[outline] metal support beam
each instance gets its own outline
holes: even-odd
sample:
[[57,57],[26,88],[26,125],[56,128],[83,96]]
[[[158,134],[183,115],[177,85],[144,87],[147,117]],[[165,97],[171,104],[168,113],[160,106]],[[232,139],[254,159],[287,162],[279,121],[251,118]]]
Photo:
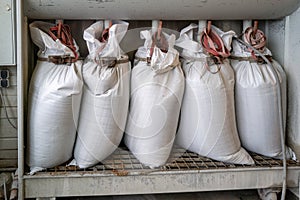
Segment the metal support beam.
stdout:
[[298,0],[279,0],[257,1],[226,0],[226,3],[218,0],[188,0],[190,1],[174,0],[170,1],[166,0],[154,0],[150,1],[146,0],[140,0],[136,2],[126,0],[122,1],[90,0],[55,0],[47,1],[25,0],[25,13],[29,18],[36,19],[54,19],[58,18],[69,19],[115,19],[150,20],[154,19],[171,20],[192,20],[207,19],[208,15],[210,20],[257,19],[277,19],[289,15],[299,7],[300,1]]
[[24,97],[25,99],[24,90],[24,81],[23,77],[26,73],[23,72],[26,70],[26,53],[27,51],[25,43],[25,38],[27,35],[27,31],[24,14],[23,0],[16,0],[16,21],[17,27],[16,25],[17,33],[17,72],[18,76],[17,77],[17,81],[18,107],[18,182],[19,186],[18,191],[18,195],[19,199],[24,199],[24,187],[23,183],[24,165],[24,108]]
[[[193,192],[200,191],[252,189],[261,188],[281,187],[282,183],[282,167],[275,167],[271,169],[270,168],[228,169],[220,169],[177,171],[179,172],[169,171],[160,171],[147,173],[143,172],[124,175],[107,174],[99,172],[82,172],[42,173],[38,175],[24,177],[26,198],[62,196],[74,196],[115,195],[138,194],[163,193]],[[297,175],[298,175],[299,167],[289,169],[288,184],[291,188],[299,185]]]
[[206,20],[199,20],[198,23],[198,28],[197,41],[200,42],[200,35],[205,28],[206,28],[207,22]]

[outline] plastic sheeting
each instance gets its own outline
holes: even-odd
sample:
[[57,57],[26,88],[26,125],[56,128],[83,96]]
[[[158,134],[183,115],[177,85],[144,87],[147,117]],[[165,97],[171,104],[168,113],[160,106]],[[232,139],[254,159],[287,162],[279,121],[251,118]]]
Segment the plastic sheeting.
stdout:
[[[35,69],[30,83],[29,96],[29,100],[27,146],[27,162],[31,169],[32,173],[43,168],[50,168],[68,161],[72,156],[73,147],[76,134],[76,128],[78,117],[83,81],[82,83],[81,70],[82,62],[78,61],[69,65],[57,65],[51,62],[37,61]],[[33,41],[39,48],[38,57],[42,58],[46,58],[50,55],[55,55],[59,56],[68,55],[74,56],[72,51],[58,40],[54,41],[47,33],[50,27],[55,25],[43,22],[34,22],[30,25],[31,37]]]
[[[77,165],[81,168],[86,168],[96,164],[104,159],[112,153],[118,146],[122,138],[126,123],[129,100],[130,74],[131,68],[127,57],[122,51],[119,44],[126,33],[128,27],[128,23],[120,21],[113,21],[113,25],[109,28],[109,37],[106,43],[98,41],[103,31],[103,22],[100,21],[93,24],[84,31],[84,38],[87,43],[89,54],[83,66],[83,71],[84,87],[79,120],[78,131],[74,153],[74,159],[71,164]],[[116,61],[116,65],[109,67],[114,58]]]
[[[197,25],[192,24],[181,31],[180,37],[175,44],[183,49],[181,56],[183,57],[183,69],[186,77],[185,92],[182,104],[181,117],[176,143],[184,148],[203,156],[224,162],[240,164],[255,164],[250,156],[241,146],[236,126],[234,102],[234,86],[235,80],[233,71],[228,60],[226,58],[223,63],[219,65],[220,71],[214,74],[207,70],[205,64],[209,58],[204,52],[201,44],[193,40],[193,29],[197,29]],[[231,42],[234,32],[230,31],[225,33],[215,27],[211,27],[222,39],[226,47],[231,50]],[[211,71],[216,71],[218,67],[215,63],[209,66]]]
[[131,86],[131,96],[130,109],[126,128],[125,143],[138,160],[142,163],[153,168],[165,164],[172,148],[176,132],[179,115],[184,88],[184,76],[180,65],[178,52],[173,48],[176,36],[163,33],[167,40],[169,46],[167,53],[162,52],[158,47],[154,46],[151,62],[148,66],[146,61],[136,59],[141,58],[145,59],[149,54],[149,50],[152,43],[152,35],[151,31],[141,31],[141,38],[146,40],[144,46],[139,48],[136,54],[136,58],[135,65],[132,71]]

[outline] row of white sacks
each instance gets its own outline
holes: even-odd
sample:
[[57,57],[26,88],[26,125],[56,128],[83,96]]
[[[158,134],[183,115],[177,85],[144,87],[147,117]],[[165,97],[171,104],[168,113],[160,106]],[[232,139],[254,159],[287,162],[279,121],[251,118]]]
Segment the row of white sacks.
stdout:
[[[168,44],[168,51],[164,52],[155,45],[150,63],[146,62],[152,43],[152,32],[146,30],[139,33],[146,43],[137,50],[133,68],[119,45],[128,28],[128,22],[114,21],[109,30],[109,39],[104,42],[98,41],[104,29],[104,22],[100,21],[93,24],[84,31],[83,37],[87,44],[89,54],[85,61],[78,61],[70,65],[58,64],[38,60],[30,83],[29,100],[27,152],[27,161],[32,173],[46,168],[50,168],[67,162],[74,158],[69,164],[85,168],[92,166],[102,161],[115,151],[124,136],[125,144],[141,163],[150,167],[157,167],[166,164],[173,146],[177,145],[206,157],[225,162],[239,164],[254,164],[253,160],[245,149],[264,155],[276,158],[282,158],[280,135],[277,86],[281,84],[283,113],[286,113],[286,76],[280,65],[276,61],[272,61],[273,66],[277,72],[281,82],[277,82],[269,65],[255,62],[225,59],[217,73],[211,73],[205,65],[209,56],[203,49],[200,43],[193,39],[193,33],[198,27],[192,24],[181,31],[180,36],[176,41],[175,36],[162,33]],[[54,41],[47,33],[54,24],[43,22],[33,22],[30,27],[32,41],[39,47],[38,58],[46,58],[50,55],[73,55],[72,51],[58,40]],[[233,31],[224,32],[215,27],[211,28],[221,37],[227,49],[232,50],[231,55],[241,57],[251,57],[249,50],[232,39],[235,34]],[[118,59],[115,65],[111,67],[96,61],[106,57]],[[287,147],[287,158],[293,157],[291,149]],[[183,48],[180,55],[174,46]],[[267,48],[263,54],[272,55]],[[214,64],[209,67],[215,69],[218,67]],[[182,57],[181,63],[178,55]]]

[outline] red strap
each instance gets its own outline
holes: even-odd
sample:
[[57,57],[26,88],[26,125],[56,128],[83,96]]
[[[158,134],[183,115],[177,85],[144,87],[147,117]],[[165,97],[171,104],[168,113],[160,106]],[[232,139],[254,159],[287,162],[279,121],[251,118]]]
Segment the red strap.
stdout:
[[204,49],[215,58],[219,62],[217,63],[222,63],[222,60],[230,56],[230,52],[229,51],[224,44],[223,41],[220,36],[213,31],[210,27],[210,23],[209,23],[207,28],[203,31],[200,37],[200,41]]
[[109,35],[109,29],[110,29],[112,25],[112,21],[109,22],[109,27],[103,30],[100,40],[100,42],[104,42],[103,43],[108,41]]
[[154,47],[157,46],[162,52],[167,53],[168,49],[168,44],[167,40],[163,34],[162,33],[162,21],[159,21],[159,25],[157,31],[152,36],[152,41],[150,49],[149,57],[147,57],[147,63],[150,63],[151,61],[152,56],[154,51]]
[[68,25],[64,24],[62,24],[62,20],[61,22],[60,20],[56,26],[50,28],[48,32],[50,36],[53,40],[55,40],[59,39],[61,42],[63,44],[69,48],[73,52],[75,57],[74,61],[76,61],[77,60],[79,56],[76,50],[76,47],[75,47],[73,38],[71,34],[70,28]]
[[109,35],[109,28],[105,29],[104,29],[101,36],[100,41],[101,42],[103,43],[108,41]]
[[[258,28],[258,23],[256,20],[253,27],[248,27],[245,31],[244,36],[243,38],[245,42],[249,44],[257,50],[261,52],[262,53],[264,52],[266,45],[266,37],[264,33],[260,30]],[[249,49],[249,50],[254,58],[256,59],[257,58],[253,50]]]

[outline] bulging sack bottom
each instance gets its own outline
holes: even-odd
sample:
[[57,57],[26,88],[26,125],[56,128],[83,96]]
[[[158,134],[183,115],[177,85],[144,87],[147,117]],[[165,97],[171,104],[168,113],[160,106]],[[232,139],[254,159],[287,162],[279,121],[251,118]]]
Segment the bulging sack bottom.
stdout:
[[[281,131],[285,132],[286,116],[287,103],[286,100],[286,75],[280,64],[273,59],[271,51],[265,47],[265,39],[263,31],[258,30],[259,39],[256,40],[254,47],[260,51],[265,56],[269,59],[271,66],[264,62],[260,61],[260,55],[254,55],[251,49],[247,48],[238,41],[234,41],[232,45],[233,47],[231,63],[235,72],[236,78],[235,92],[237,123],[239,133],[242,144],[245,148],[256,153],[275,158],[282,158]],[[252,31],[253,27],[246,28],[246,30],[243,38],[246,43],[250,43],[251,37],[248,33]],[[287,147],[286,150],[286,155],[287,159],[291,158],[295,158],[295,156],[291,149]],[[281,90],[281,94],[279,94],[279,87]]]
[[184,77],[180,65],[178,53],[173,47],[175,39],[174,35],[170,36],[164,34],[168,41],[169,48],[167,53],[163,53],[160,49],[155,46],[152,58],[150,64],[137,58],[147,58],[147,50],[151,45],[152,36],[151,31],[142,31],[141,36],[146,39],[145,46],[140,48],[136,54],[136,64],[132,70],[131,85],[131,97],[129,113],[126,129],[125,139],[125,143],[130,150],[137,158],[143,164],[152,168],[161,166],[168,160],[173,144],[175,138],[179,115],[184,88]]
[[130,110],[126,130],[125,143],[133,154],[144,164],[151,167],[157,167],[165,164],[168,158],[174,142],[180,109],[182,94],[184,85],[181,70],[177,67],[171,71],[163,74],[155,74],[146,63],[141,62],[133,68],[132,77],[132,86]]
[[[232,60],[231,62],[236,74],[236,85],[235,89],[236,99],[236,106],[237,124],[242,144],[245,148],[256,153],[275,158],[282,158],[282,152],[280,130],[278,100],[278,95],[277,90],[278,84],[280,84],[281,89],[281,100],[283,119],[284,130],[285,129],[286,115],[286,77],[285,73],[279,64],[273,59],[272,64],[280,80],[280,83],[276,82],[275,75],[268,65],[255,62]],[[286,155],[288,159],[294,157],[295,157],[291,149],[287,147],[286,150]]]
[[[254,164],[253,160],[250,156],[241,146],[236,126],[234,99],[234,88],[235,80],[234,73],[228,59],[223,58],[221,64],[214,64],[211,57],[206,54],[204,48],[201,43],[194,41],[193,36],[193,31],[199,27],[193,23],[181,31],[179,39],[176,41],[176,45],[184,49],[181,54],[183,58],[183,69],[185,76],[185,91],[182,104],[181,115],[178,132],[176,140],[176,144],[184,148],[204,156],[217,160],[230,163],[241,164]],[[232,38],[235,33],[233,31],[223,32],[212,25],[212,31],[219,36],[224,44],[224,49],[227,48],[230,52]]]
[[81,95],[82,80],[80,74],[79,74],[82,63],[78,62],[69,66],[56,65],[46,62],[38,62],[31,80],[29,95],[28,135],[27,143],[28,153],[27,162],[31,169],[32,174],[33,173],[44,168],[50,168],[68,161],[72,156],[73,147],[76,135],[76,131]]
[[[31,174],[44,168],[50,168],[66,162],[71,158],[76,134],[76,130],[81,98],[82,88],[83,83],[81,73],[82,62],[78,61],[74,63],[57,65],[51,62],[38,61],[31,79],[30,84],[29,95],[27,147],[27,155],[26,160],[31,169]],[[44,60],[51,56],[70,56],[74,58],[79,55],[77,46],[74,40],[70,41],[73,45],[71,50],[59,40],[53,40],[47,33],[54,24],[36,21],[30,24],[31,37],[35,45],[39,47],[37,55],[39,58]]]
[[74,159],[69,165],[76,165],[82,168],[90,167],[103,160],[116,150],[122,138],[125,128],[128,110],[130,83],[130,76],[131,66],[126,55],[124,54],[119,45],[127,30],[128,26],[128,22],[118,21],[112,21],[113,25],[109,29],[109,37],[102,41],[100,36],[105,32],[103,21],[98,21],[87,28],[84,32],[84,39],[86,40],[89,51],[89,55],[85,61],[83,68],[83,75],[84,83],[83,96],[81,104],[80,115],[78,129],[78,133],[74,150]]
[[[101,161],[115,151],[119,144],[122,138],[126,123],[129,100],[130,65],[128,62],[123,64],[119,64],[113,68],[101,68],[101,66],[95,68],[94,63],[88,63],[84,65],[85,70],[88,76],[84,76],[95,86],[97,92],[93,91],[86,85],[84,88],[78,130],[78,134],[74,151],[74,156],[75,160],[70,165],[77,165],[81,168],[86,168],[94,165]],[[93,75],[92,71],[98,74],[102,74],[101,78],[94,82],[93,81],[97,75]]]
[[[183,67],[186,77],[186,83],[185,92],[182,104],[181,117],[176,143],[184,148],[210,158],[225,162],[239,164],[255,164],[250,156],[241,146],[236,128],[234,104],[234,74],[227,60],[220,67],[220,71],[216,74],[212,74],[204,67],[203,62],[184,62]],[[211,68],[217,68],[217,66],[211,66]]]

